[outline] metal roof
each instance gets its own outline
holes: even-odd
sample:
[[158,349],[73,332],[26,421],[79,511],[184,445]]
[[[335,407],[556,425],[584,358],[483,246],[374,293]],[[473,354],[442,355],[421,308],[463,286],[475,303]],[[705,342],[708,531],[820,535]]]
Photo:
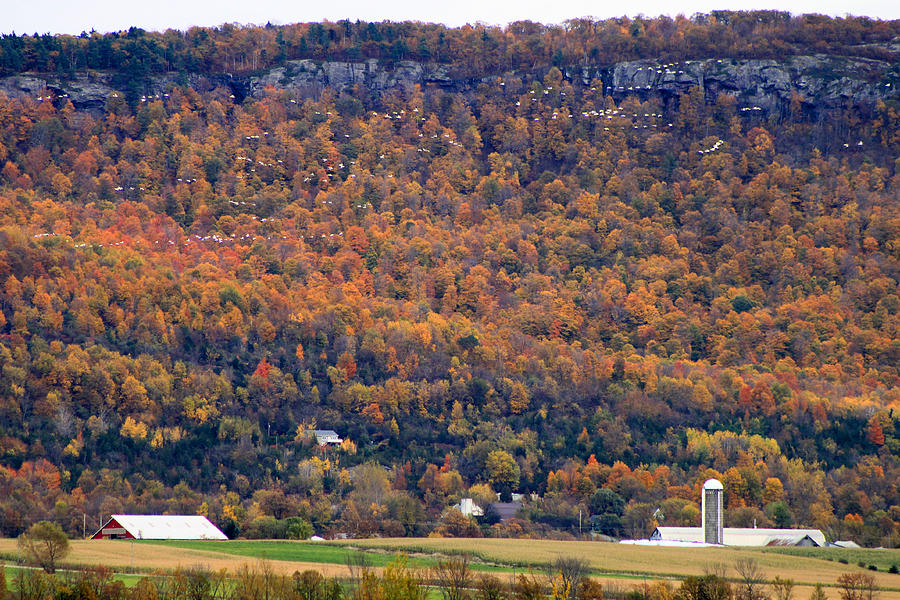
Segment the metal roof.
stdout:
[[116,515],[110,516],[137,539],[170,539],[183,540],[194,539],[217,540],[228,540],[227,536],[222,532],[204,516],[188,515]]
[[343,442],[343,439],[333,430],[313,430],[318,444],[325,444],[330,443],[339,444]]
[[505,521],[509,519],[514,518],[523,505],[521,502],[497,502],[489,504],[489,505],[495,512],[499,517],[501,521]]
[[676,540],[650,539],[625,539],[618,542],[622,544],[645,546],[676,547],[718,547],[718,545],[701,542],[696,542]]
[[[809,537],[817,546],[824,546],[826,542],[824,534],[819,529],[784,529],[762,528],[731,528],[725,527],[723,533],[723,545],[737,546],[795,545],[805,537]],[[699,527],[669,527],[663,526],[657,528],[651,539],[672,540],[691,542],[703,542],[703,530]]]

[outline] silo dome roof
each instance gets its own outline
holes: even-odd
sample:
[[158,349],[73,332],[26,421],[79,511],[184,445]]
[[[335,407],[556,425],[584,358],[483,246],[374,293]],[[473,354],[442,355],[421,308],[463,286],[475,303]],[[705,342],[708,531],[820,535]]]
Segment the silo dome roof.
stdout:
[[715,479],[709,479],[704,483],[703,488],[704,490],[713,489],[724,490],[723,484],[719,480]]

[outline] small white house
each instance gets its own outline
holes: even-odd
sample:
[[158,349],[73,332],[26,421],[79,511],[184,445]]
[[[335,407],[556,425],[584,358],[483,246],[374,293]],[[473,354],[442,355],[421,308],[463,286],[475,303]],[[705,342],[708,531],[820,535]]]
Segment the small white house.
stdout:
[[334,430],[314,430],[313,433],[319,446],[339,445],[344,441]]

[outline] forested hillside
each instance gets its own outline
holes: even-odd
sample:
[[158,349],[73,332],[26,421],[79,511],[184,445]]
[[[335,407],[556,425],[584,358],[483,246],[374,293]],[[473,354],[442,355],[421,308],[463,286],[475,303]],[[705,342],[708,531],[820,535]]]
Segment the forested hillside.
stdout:
[[[108,69],[119,85],[100,110],[77,110],[62,92],[0,95],[0,534],[15,536],[41,517],[57,520],[72,533],[110,513],[204,513],[233,536],[297,535],[308,520],[319,534],[565,535],[578,532],[579,515],[595,514],[598,529],[612,535],[645,536],[655,524],[698,524],[699,485],[711,475],[723,479],[730,525],[820,526],[832,537],[891,547],[900,543],[898,368],[900,357],[900,105],[889,80],[885,98],[821,109],[807,104],[800,88],[776,111],[747,103],[740,88],[715,94],[695,86],[676,96],[605,89],[602,82],[565,77],[566,67],[651,57],[675,60],[829,54],[896,61],[900,23],[762,13],[723,13],[684,19],[574,21],[561,28],[521,23],[502,28],[347,23],[70,37],[8,36],[0,40],[3,75],[46,70],[63,79],[83,69]],[[187,75],[270,68],[289,58],[366,59],[427,58],[472,81],[464,88],[414,84],[377,93],[368,89],[302,91],[273,84],[254,96],[237,97],[227,85],[194,90]],[[497,493],[535,493],[517,520],[472,522],[446,508],[466,495],[482,502]],[[319,449],[307,433],[314,428],[335,430],[346,439],[340,448]],[[173,72],[165,93],[147,93],[142,77]]]

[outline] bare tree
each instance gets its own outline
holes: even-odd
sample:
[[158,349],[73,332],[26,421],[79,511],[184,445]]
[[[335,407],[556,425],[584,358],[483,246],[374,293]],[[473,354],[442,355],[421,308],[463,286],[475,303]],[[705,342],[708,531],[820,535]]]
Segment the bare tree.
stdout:
[[531,575],[519,574],[515,584],[513,597],[517,600],[545,600],[544,587],[537,577]]
[[[235,600],[274,600],[285,596],[291,587],[291,582],[287,577],[277,574],[270,563],[261,559],[254,568],[244,564],[231,580],[232,584],[230,599]],[[183,599],[184,595],[175,595],[174,598]]]
[[225,570],[213,571],[202,565],[198,565],[184,570],[178,569],[173,577],[178,588],[179,595],[187,600],[215,600],[225,596],[227,579]]
[[722,579],[726,579],[727,577],[728,567],[726,563],[720,562],[714,563],[707,563],[704,567],[704,575],[714,575]]
[[507,587],[500,579],[495,576],[487,574],[483,574],[478,578],[477,585],[477,600],[508,600],[509,596],[507,592]]
[[776,575],[772,583],[772,587],[775,598],[775,600],[792,600],[793,596],[794,581],[791,579],[783,579]]
[[874,600],[878,594],[878,590],[874,576],[867,573],[843,573],[837,580],[841,600]]
[[587,562],[579,558],[562,556],[557,558],[545,568],[551,588],[555,593],[555,597],[570,600],[576,600],[582,581],[586,578],[589,571]]
[[444,600],[466,600],[469,596],[469,589],[472,579],[472,574],[469,567],[469,555],[463,555],[440,561],[434,566],[432,570]]
[[738,559],[735,564],[735,569],[740,577],[740,581],[735,594],[738,600],[765,600],[767,597],[763,587],[765,582],[763,575],[758,563],[755,558],[746,557]]

